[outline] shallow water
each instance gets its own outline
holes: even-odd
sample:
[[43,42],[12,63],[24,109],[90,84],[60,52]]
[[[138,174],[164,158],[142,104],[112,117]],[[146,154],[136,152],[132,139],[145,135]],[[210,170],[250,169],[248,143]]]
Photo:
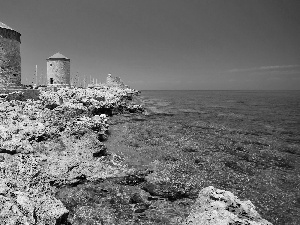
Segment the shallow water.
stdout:
[[[157,124],[152,128],[158,130],[160,125],[170,127],[165,131],[170,136],[180,132],[183,141],[178,146],[188,144],[187,152],[191,152],[186,156],[199,161],[208,161],[215,171],[210,173],[208,167],[204,167],[201,172],[205,171],[209,174],[207,184],[232,191],[240,197],[250,199],[258,209],[262,216],[275,224],[300,224],[300,91],[142,91],[142,98],[146,107],[153,113],[151,117],[152,122]],[[170,141],[176,142],[176,138]]]

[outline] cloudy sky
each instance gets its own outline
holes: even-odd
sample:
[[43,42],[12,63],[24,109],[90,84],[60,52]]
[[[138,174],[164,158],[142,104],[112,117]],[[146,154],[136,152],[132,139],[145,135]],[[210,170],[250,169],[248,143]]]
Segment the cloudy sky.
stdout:
[[36,64],[38,68],[38,74],[46,74],[46,59],[56,53],[60,52],[71,59],[71,75],[75,76],[77,72],[81,77],[85,76],[104,81],[108,73],[120,77],[134,88],[142,90],[165,89],[236,90],[261,90],[280,89],[291,90],[300,89],[300,0],[133,0],[28,0],[24,1],[16,0],[0,0],[0,21],[21,33],[22,82],[33,80]]

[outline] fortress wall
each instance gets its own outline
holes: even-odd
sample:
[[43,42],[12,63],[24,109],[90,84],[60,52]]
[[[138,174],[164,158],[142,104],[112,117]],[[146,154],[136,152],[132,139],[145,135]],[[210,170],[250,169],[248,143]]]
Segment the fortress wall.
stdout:
[[114,77],[110,75],[109,74],[106,80],[106,84],[112,86],[116,86],[123,87],[125,86],[123,82],[121,81],[120,77]]

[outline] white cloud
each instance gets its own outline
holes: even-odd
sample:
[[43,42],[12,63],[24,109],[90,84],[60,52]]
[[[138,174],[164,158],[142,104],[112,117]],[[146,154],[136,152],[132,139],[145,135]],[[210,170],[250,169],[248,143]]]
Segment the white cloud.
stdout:
[[269,71],[275,71],[273,70],[283,71],[292,69],[296,69],[299,68],[300,70],[300,65],[275,65],[271,66],[265,66],[249,68],[237,68],[229,70],[228,72],[232,73],[243,72],[252,72]]

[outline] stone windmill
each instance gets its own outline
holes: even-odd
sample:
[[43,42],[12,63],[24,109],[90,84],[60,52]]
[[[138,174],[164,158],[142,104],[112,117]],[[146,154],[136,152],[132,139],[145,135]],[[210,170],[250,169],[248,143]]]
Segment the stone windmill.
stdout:
[[69,86],[70,84],[70,59],[66,57],[60,53],[57,53],[47,59],[47,81],[48,85],[63,86]]
[[0,23],[0,89],[7,88],[13,88],[21,86],[21,60],[20,49],[21,39],[20,41],[21,34],[8,26],[1,22]]

